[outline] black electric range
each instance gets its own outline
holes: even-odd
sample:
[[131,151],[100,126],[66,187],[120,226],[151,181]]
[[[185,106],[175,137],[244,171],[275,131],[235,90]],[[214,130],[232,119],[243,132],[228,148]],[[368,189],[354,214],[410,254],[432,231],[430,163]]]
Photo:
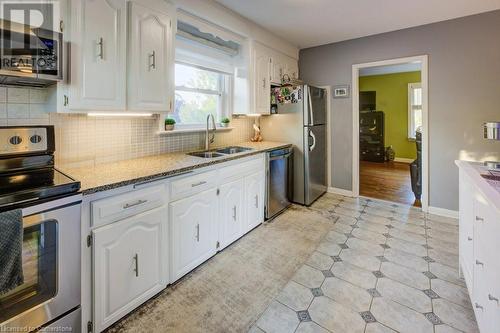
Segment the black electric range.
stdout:
[[80,183],[56,169],[54,165],[54,153],[55,149],[54,126],[25,126],[23,127],[0,127],[0,211],[30,206],[73,194],[80,190]]

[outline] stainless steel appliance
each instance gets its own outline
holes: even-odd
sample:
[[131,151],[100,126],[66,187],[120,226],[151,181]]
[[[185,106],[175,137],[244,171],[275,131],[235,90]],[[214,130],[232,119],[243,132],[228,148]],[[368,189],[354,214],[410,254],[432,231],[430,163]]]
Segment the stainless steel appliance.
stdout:
[[66,331],[79,332],[81,327],[80,318],[80,238],[81,195],[77,193],[80,187],[80,183],[63,174],[54,168],[54,129],[51,125],[39,127],[0,127],[0,211],[7,211],[13,209],[22,209],[23,222],[22,263],[24,282],[15,289],[0,295],[0,331],[16,331],[31,332],[41,327],[62,328]]
[[7,85],[45,87],[63,79],[64,58],[63,57],[63,38],[61,33],[40,28],[34,28],[18,23],[5,20],[0,20],[0,84]]
[[279,96],[282,101],[277,107],[277,114],[266,118],[261,121],[261,130],[266,140],[273,141],[292,143],[294,147],[293,170],[293,194],[292,201],[301,204],[310,205],[327,190],[327,131],[326,126],[327,94],[325,89],[307,85],[281,88],[280,93],[287,96]]
[[292,177],[293,173],[293,148],[287,148],[283,149],[278,149],[270,151],[266,154],[266,194],[265,217],[266,220],[274,217],[285,209],[291,204],[290,199],[292,197],[293,181]]

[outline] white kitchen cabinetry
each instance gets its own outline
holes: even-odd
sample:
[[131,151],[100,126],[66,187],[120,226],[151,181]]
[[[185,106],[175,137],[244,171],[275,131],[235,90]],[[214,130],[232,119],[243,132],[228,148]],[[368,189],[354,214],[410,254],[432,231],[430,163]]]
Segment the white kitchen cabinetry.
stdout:
[[219,240],[221,248],[225,247],[241,237],[246,220],[244,213],[244,199],[245,183],[243,179],[242,179],[226,183],[220,186],[219,223],[220,223],[219,230]]
[[486,193],[491,194],[489,186],[473,168],[465,162],[457,162],[460,168],[460,219],[459,238],[460,268],[466,282],[478,325],[482,333],[498,332],[498,328],[500,324],[500,262],[497,257],[500,250],[500,211],[495,203]]
[[76,0],[71,2],[71,26],[71,67],[69,96],[64,98],[63,104],[74,110],[125,110],[126,106],[125,92],[126,88],[126,23],[127,13],[125,0]]
[[255,63],[254,70],[254,91],[255,113],[264,114],[270,114],[270,104],[271,70],[272,61],[270,52],[264,46],[256,46],[254,50],[254,59]]
[[217,231],[218,214],[217,209],[217,188],[213,188],[174,202],[170,204],[170,221],[171,243],[171,252],[172,256],[171,263],[171,282],[175,281],[205,261],[216,253]]
[[245,178],[245,193],[246,195],[245,200],[247,220],[243,230],[243,234],[247,232],[254,228],[263,222],[264,218],[264,204],[265,182],[265,175],[264,171],[260,171]]
[[168,15],[141,5],[135,2],[129,2],[129,29],[130,35],[128,52],[129,58],[128,101],[128,109],[133,110],[171,111],[173,90],[173,75],[174,71],[173,60],[172,20]]
[[98,333],[165,288],[166,282],[164,278],[167,267],[166,257],[167,245],[167,207],[161,207],[133,216],[97,229],[93,230],[94,312],[95,329]]

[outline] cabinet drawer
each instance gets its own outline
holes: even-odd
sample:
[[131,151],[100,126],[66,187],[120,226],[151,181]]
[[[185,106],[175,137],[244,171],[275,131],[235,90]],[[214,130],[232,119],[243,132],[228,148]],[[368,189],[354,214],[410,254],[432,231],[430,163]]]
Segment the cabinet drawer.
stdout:
[[222,168],[219,171],[219,173],[224,179],[226,181],[230,178],[237,178],[251,174],[265,169],[265,166],[263,157],[253,159],[245,162],[239,163]]
[[194,175],[186,176],[179,179],[173,180],[171,183],[171,201],[186,197],[192,194],[208,189],[208,188],[216,186],[217,180],[217,173],[215,170]]
[[92,226],[98,226],[117,221],[122,219],[166,204],[166,191],[164,185],[159,185],[133,191],[96,201],[91,203]]

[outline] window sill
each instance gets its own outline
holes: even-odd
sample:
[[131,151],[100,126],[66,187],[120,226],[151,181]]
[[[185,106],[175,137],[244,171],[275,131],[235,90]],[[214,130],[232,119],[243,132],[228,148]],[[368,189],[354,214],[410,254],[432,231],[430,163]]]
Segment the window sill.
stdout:
[[[176,129],[167,131],[165,130],[157,131],[156,135],[170,135],[186,133],[192,133],[205,132],[207,128],[178,128],[180,129]],[[216,132],[223,131],[229,131],[235,128],[233,127],[216,127]],[[209,128],[209,132],[213,131]]]

